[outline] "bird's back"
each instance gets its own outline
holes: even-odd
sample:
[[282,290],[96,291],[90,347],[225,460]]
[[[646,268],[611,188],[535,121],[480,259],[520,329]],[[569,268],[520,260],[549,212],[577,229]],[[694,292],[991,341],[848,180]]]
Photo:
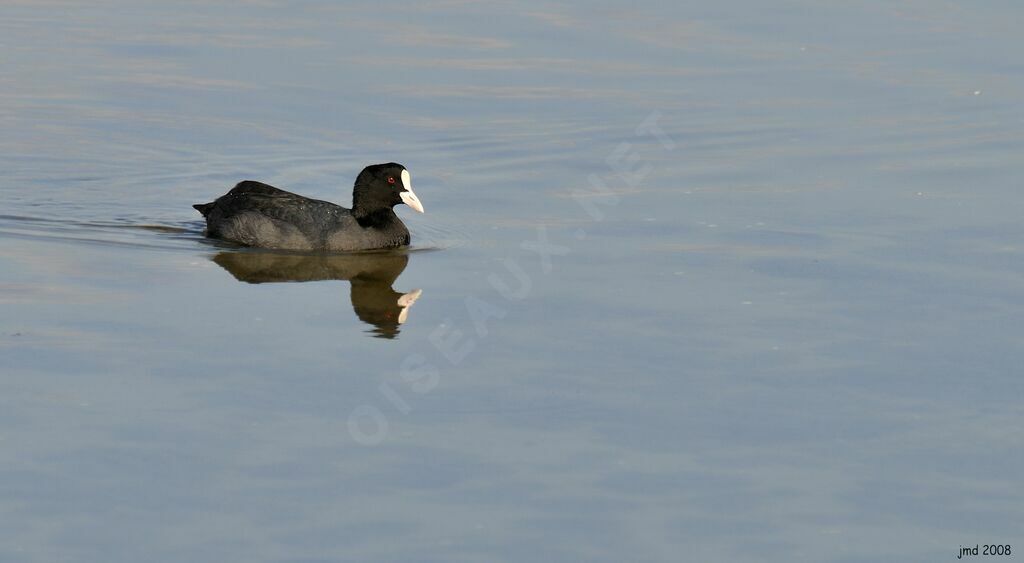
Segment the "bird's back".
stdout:
[[251,246],[297,250],[325,250],[329,234],[357,224],[348,209],[326,201],[311,199],[257,181],[242,181],[225,195],[210,203],[193,205],[207,218],[207,235]]

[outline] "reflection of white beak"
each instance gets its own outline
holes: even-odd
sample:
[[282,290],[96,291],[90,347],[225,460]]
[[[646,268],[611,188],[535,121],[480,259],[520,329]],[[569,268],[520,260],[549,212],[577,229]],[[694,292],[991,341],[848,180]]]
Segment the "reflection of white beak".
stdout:
[[405,204],[417,211],[424,214],[424,209],[418,198],[414,193],[411,186],[411,181],[409,173],[407,170],[402,170],[401,175],[401,179],[403,186],[406,191],[400,193],[400,197]]
[[398,323],[403,324],[407,319],[409,309],[416,301],[420,296],[423,290],[417,289],[405,294],[398,298],[397,304],[402,308],[398,318]]

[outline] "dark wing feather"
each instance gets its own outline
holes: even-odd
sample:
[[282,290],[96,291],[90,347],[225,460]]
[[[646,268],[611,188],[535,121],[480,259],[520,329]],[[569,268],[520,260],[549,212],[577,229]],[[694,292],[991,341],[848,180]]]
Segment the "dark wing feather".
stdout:
[[242,181],[226,194],[213,202],[194,206],[210,220],[219,223],[242,213],[257,213],[265,217],[291,225],[303,232],[312,240],[319,240],[329,227],[350,214],[349,210],[330,202],[308,198],[256,181]]

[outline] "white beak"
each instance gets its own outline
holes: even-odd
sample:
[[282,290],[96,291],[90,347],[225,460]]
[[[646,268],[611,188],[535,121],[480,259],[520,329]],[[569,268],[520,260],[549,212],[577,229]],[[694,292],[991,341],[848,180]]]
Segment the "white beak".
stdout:
[[398,323],[402,324],[407,320],[409,308],[414,304],[421,294],[423,290],[417,289],[411,292],[404,294],[398,299],[397,304],[402,308],[398,318]]
[[405,204],[417,211],[424,214],[424,209],[418,198],[412,190],[410,176],[408,170],[402,170],[401,175],[401,179],[403,186],[406,191],[400,193],[400,197]]

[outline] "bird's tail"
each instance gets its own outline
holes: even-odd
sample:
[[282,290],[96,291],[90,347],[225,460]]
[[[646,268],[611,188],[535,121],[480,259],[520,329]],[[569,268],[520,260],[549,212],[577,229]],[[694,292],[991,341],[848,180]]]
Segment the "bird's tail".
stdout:
[[193,207],[201,213],[205,218],[209,214],[214,205],[214,201],[209,203],[201,204],[194,204]]

